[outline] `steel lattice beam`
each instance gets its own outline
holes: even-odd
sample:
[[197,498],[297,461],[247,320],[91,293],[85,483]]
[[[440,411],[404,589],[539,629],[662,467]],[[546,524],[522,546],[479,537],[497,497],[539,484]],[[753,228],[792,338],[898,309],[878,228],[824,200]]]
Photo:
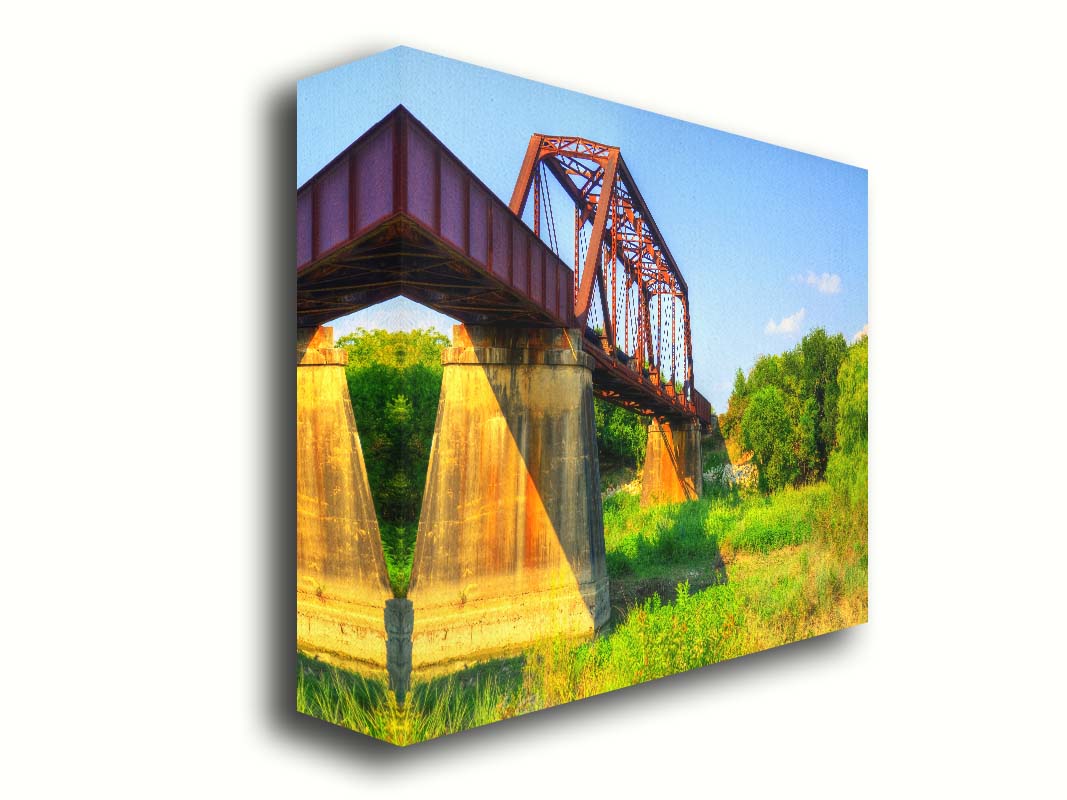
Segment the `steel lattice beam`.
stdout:
[[[622,354],[628,364],[633,364],[655,384],[687,405],[707,403],[694,390],[688,287],[618,148],[578,137],[535,134],[531,137],[510,204],[511,210],[520,217],[533,194],[535,219],[539,224],[543,194],[539,168],[543,163],[574,204],[576,261],[580,231],[589,227],[589,242],[582,264],[575,263],[574,311],[579,324],[591,331],[590,314],[595,313],[604,325],[603,348],[612,355]],[[674,386],[680,380],[680,393]]]

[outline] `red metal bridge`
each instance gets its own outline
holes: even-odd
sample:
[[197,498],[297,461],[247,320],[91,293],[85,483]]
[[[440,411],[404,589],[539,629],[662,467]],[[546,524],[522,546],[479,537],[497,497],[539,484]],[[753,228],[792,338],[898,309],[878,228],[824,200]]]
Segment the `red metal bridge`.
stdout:
[[[297,326],[312,328],[400,294],[465,323],[582,328],[584,350],[594,358],[593,387],[601,398],[646,414],[711,424],[711,404],[694,388],[688,288],[618,149],[576,137],[532,135],[509,208],[404,107],[399,105],[309,180],[297,191]],[[550,181],[555,181],[573,204],[574,270],[558,256],[558,228],[551,206]],[[521,219],[532,199],[533,231]]]

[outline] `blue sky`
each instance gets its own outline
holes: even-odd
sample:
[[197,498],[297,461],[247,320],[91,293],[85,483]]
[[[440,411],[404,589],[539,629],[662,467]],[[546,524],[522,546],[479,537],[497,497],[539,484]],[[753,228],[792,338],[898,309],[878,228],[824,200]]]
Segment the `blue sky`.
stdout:
[[[725,411],[735,369],[749,370],[759,355],[791,349],[812,327],[843,333],[848,340],[867,325],[867,174],[866,170],[414,50],[399,47],[299,81],[297,96],[297,187],[401,102],[506,203],[510,197],[528,141],[532,133],[576,135],[618,147],[689,285],[695,384],[719,412]],[[453,320],[399,298],[333,322],[336,335],[358,327],[400,329],[431,326],[449,334]],[[570,227],[563,223],[559,243],[565,262],[573,252]],[[570,208],[561,194],[552,200],[558,214]]]

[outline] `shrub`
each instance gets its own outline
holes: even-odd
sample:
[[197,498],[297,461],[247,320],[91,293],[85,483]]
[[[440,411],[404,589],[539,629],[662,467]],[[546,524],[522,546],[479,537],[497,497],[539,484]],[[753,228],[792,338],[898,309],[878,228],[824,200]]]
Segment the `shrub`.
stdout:
[[758,466],[760,487],[765,491],[771,491],[785,486],[794,480],[798,473],[798,466],[792,445],[791,427],[782,392],[776,386],[765,386],[751,398],[741,422],[742,441],[745,447],[753,453],[753,459]]
[[849,507],[866,506],[868,482],[868,353],[867,338],[865,337],[850,348],[840,368],[837,381],[840,393],[838,408],[837,435],[837,447],[831,455],[827,475],[828,480],[835,490],[841,494]]
[[616,460],[633,467],[637,467],[644,462],[647,439],[647,423],[644,417],[634,412],[608,403],[596,397],[594,402],[598,449],[601,457],[610,460]]

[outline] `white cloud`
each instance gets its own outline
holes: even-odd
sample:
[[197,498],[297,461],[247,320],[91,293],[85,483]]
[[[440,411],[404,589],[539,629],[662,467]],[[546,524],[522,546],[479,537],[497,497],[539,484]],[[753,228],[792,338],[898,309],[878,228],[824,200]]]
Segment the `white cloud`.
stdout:
[[862,338],[868,336],[869,332],[869,321],[858,331],[853,335],[852,340],[854,342],[858,341]]
[[835,294],[841,292],[841,278],[839,274],[825,272],[818,274],[812,271],[808,271],[806,275],[797,274],[793,278],[794,282],[815,287],[820,293],[829,294]]
[[805,317],[805,309],[801,308],[800,310],[791,315],[784,317],[780,322],[776,323],[773,319],[769,320],[765,328],[765,334],[769,335],[776,334],[784,334],[793,333],[799,330],[800,325]]

